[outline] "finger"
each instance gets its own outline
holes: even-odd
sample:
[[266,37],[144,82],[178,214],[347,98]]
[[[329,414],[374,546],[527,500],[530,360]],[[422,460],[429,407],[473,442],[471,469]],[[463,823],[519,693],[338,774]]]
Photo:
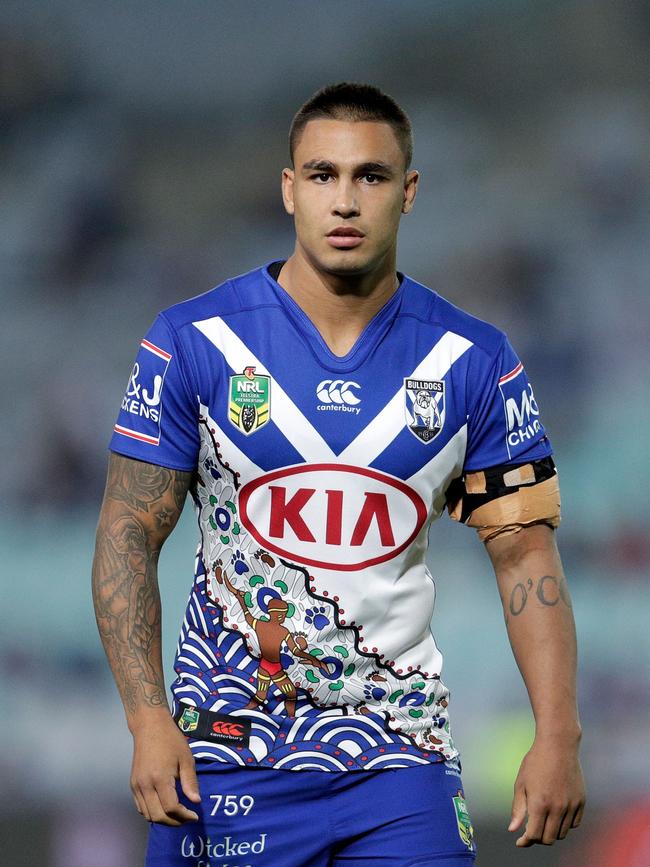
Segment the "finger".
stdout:
[[525,831],[523,835],[517,839],[516,846],[521,847],[528,847],[541,842],[547,815],[547,810],[539,807],[531,809],[529,805],[529,813]]
[[136,807],[137,811],[148,821],[150,821],[150,817],[146,808],[144,800],[140,792],[137,788],[133,787],[132,790],[132,794]]
[[146,801],[139,786],[133,786],[132,790],[134,799],[137,807],[138,813],[145,818],[147,822],[151,822],[151,815],[148,810]]
[[182,823],[173,817],[169,817],[161,803],[158,793],[154,787],[143,788],[143,795],[145,800],[146,808],[149,811],[150,821],[160,824],[177,826]]
[[571,828],[577,828],[581,823],[584,811],[584,803],[581,803],[578,807],[575,813],[573,820],[571,824]]
[[545,845],[551,845],[558,840],[561,825],[566,814],[566,811],[558,811],[557,810],[549,812],[544,827],[541,842]]
[[524,789],[522,787],[515,789],[511,813],[511,820],[507,830],[511,831],[515,831],[520,828],[525,819],[526,813],[526,798]]
[[194,812],[190,810],[183,804],[179,800],[174,777],[170,775],[166,781],[158,781],[156,785],[156,792],[162,808],[166,816],[180,824],[189,821],[198,821],[198,815]]
[[188,799],[196,803],[200,803],[201,799],[194,760],[191,753],[187,759],[180,762],[180,782],[182,790]]
[[570,805],[563,817],[560,829],[558,836],[558,839],[565,839],[571,827],[571,824],[575,813],[575,809]]

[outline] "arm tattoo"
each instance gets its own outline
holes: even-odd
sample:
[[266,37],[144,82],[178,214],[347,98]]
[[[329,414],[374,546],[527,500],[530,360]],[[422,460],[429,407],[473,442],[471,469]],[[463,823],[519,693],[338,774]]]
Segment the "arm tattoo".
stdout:
[[141,705],[152,707],[167,706],[162,668],[161,637],[161,608],[157,577],[157,562],[162,545],[179,518],[192,475],[118,456],[111,455],[106,491],[99,522],[93,570],[93,599],[99,632],[127,713],[131,714]]
[[508,614],[515,617],[520,615],[524,610],[530,597],[534,594],[541,605],[548,607],[555,607],[560,601],[568,608],[572,607],[566,580],[564,577],[559,578],[549,575],[543,575],[536,582],[529,578],[525,582],[518,582],[512,589],[508,602],[508,612],[506,616],[506,623],[510,622]]

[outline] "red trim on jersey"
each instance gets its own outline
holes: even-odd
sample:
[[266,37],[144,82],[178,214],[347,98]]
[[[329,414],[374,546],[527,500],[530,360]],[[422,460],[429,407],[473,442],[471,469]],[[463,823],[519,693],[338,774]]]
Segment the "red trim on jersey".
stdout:
[[131,430],[123,427],[115,423],[114,431],[125,436],[154,445],[159,446],[160,438],[151,437]]
[[523,365],[520,361],[517,366],[510,372],[499,379],[499,385],[503,384],[513,379],[523,370]]
[[161,358],[167,361],[171,360],[172,355],[163,350],[145,339],[142,339],[141,346],[147,349]]

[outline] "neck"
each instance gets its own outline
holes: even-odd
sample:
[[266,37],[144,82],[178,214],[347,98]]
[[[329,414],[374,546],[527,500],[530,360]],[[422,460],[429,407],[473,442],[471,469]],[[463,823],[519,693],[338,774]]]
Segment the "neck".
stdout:
[[308,316],[332,351],[338,355],[346,355],[365,327],[396,291],[398,284],[395,268],[395,250],[391,252],[376,270],[363,274],[335,274],[318,269],[297,244],[293,255],[286,261],[278,277],[278,282]]

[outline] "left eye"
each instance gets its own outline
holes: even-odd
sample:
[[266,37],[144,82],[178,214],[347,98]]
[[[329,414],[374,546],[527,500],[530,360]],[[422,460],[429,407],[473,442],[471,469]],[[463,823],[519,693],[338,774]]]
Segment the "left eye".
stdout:
[[372,173],[368,173],[363,176],[365,180],[371,183],[378,182],[382,179],[377,175]]

